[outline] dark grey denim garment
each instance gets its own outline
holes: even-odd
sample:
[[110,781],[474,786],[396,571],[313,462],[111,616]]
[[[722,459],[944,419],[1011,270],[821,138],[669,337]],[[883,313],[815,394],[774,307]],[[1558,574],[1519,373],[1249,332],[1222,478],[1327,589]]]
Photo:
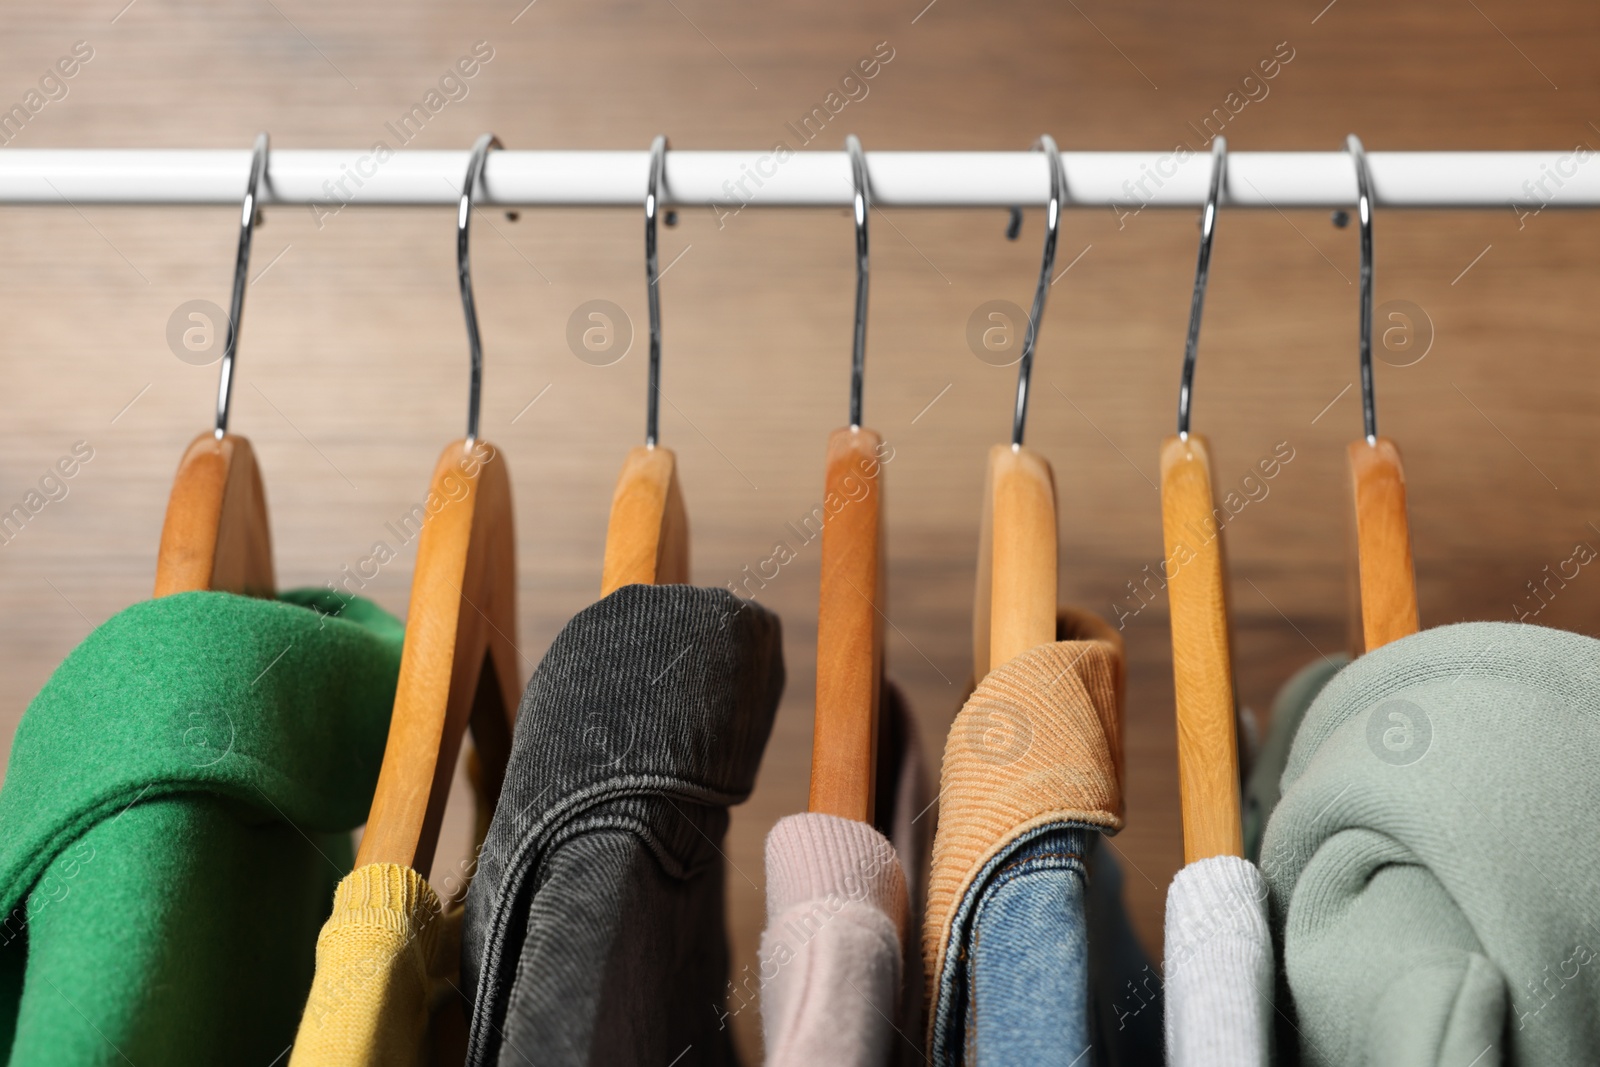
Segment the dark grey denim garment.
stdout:
[[467,1063],[487,1064],[736,1064],[723,1016],[728,973],[722,842],[728,823],[727,807],[749,796],[784,683],[779,620],[771,612],[722,588],[626,586],[576,615],[560,633],[527,685],[505,782],[466,900],[462,953],[463,990],[473,1004]]

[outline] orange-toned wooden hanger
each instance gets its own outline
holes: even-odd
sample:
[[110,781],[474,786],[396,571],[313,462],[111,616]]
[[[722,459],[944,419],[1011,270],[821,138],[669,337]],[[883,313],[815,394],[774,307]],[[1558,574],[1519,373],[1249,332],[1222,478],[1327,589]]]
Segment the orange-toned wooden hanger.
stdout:
[[1377,434],[1371,349],[1374,281],[1371,179],[1360,138],[1351,134],[1345,145],[1353,160],[1357,177],[1361,251],[1360,366],[1365,436],[1347,446],[1355,526],[1355,580],[1357,584],[1360,630],[1354,652],[1359,655],[1419,630],[1418,604],[1406,499],[1405,478],[1399,450],[1392,440]]
[[871,823],[873,819],[884,645],[884,588],[882,501],[882,438],[861,424],[869,274],[868,231],[870,191],[861,144],[853,134],[846,141],[854,178],[857,273],[849,426],[833,431],[827,444],[818,629],[816,694],[809,810]]
[[646,444],[630,449],[614,491],[607,532],[601,586],[602,597],[627,584],[681,584],[689,580],[689,528],[674,452],[658,444],[658,426],[661,338],[657,241],[658,192],[664,185],[666,138],[659,135],[652,143],[646,201],[646,253],[649,347]]
[[1058,553],[1055,486],[1051,465],[1042,455],[1022,445],[1036,338],[1052,276],[1064,190],[1058,150],[1049,135],[1039,139],[1048,161],[1051,183],[1042,266],[1021,355],[1011,444],[994,444],[989,453],[982,510],[973,626],[974,682],[981,681],[989,671],[1036,646],[1056,640]]
[[463,736],[470,725],[475,745],[480,832],[503,784],[521,686],[517,667],[515,539],[510,479],[501,451],[478,437],[482,355],[471,285],[468,231],[473,195],[481,182],[488,150],[501,144],[491,135],[483,135],[472,149],[458,214],[458,271],[472,362],[467,436],[444,447],[433,473],[419,545],[394,710],[373,803],[357,857],[358,864],[389,863],[405,865],[426,876],[430,873],[442,817]]
[[158,597],[186,591],[215,590],[271,597],[276,589],[267,506],[261,474],[248,439],[227,432],[233,365],[237,351],[259,187],[266,178],[269,149],[268,135],[262,132],[255,142],[242,210],[240,234],[221,371],[215,430],[201,433],[185,450],[170,494],[158,554],[154,595]]
[[1225,552],[1213,491],[1209,446],[1204,437],[1189,431],[1189,415],[1199,332],[1218,206],[1225,183],[1226,143],[1220,135],[1213,141],[1213,171],[1204,215],[1179,400],[1178,432],[1163,441],[1160,456],[1162,516],[1165,551],[1163,570],[1170,599],[1180,795],[1186,864],[1215,855],[1243,856],[1236,718]]
[[1369,651],[1419,630],[1419,615],[1406,501],[1405,476],[1398,447],[1391,438],[1375,435],[1349,443],[1347,450],[1355,518],[1356,576],[1359,592],[1360,643],[1355,652]]
[[1036,646],[1056,640],[1057,539],[1055,486],[1051,464],[1039,453],[1018,444],[992,446],[989,452],[981,520],[977,586],[974,615],[974,679],[981,680],[988,672]]

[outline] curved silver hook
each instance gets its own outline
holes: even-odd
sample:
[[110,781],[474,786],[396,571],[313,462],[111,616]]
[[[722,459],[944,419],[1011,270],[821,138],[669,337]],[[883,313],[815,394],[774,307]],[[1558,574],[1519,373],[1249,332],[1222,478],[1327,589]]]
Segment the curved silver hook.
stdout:
[[655,448],[658,440],[659,390],[661,354],[661,330],[659,292],[659,267],[657,245],[659,195],[665,184],[664,174],[667,137],[659,134],[651,144],[645,208],[645,248],[649,337],[646,448]]
[[214,435],[219,440],[225,436],[228,423],[234,362],[236,357],[254,227],[256,222],[258,189],[267,179],[269,148],[269,135],[262,131],[254,142],[251,166],[242,207],[239,238],[231,296],[226,341],[221,363]]
[[1208,195],[1201,221],[1201,233],[1196,272],[1180,387],[1177,433],[1180,439],[1188,439],[1192,388],[1203,308],[1209,277],[1209,265],[1219,203],[1226,181],[1227,148],[1225,138],[1218,134],[1213,141],[1213,163]]
[[466,438],[469,445],[476,441],[479,429],[483,360],[481,341],[470,273],[469,231],[473,194],[483,179],[487,153],[491,149],[504,147],[494,134],[483,134],[476,142],[471,151],[458,208],[457,233],[457,254],[458,278],[468,336],[470,363],[469,399]]
[[1349,134],[1346,143],[1346,151],[1352,156],[1355,166],[1358,191],[1358,215],[1360,231],[1360,371],[1365,439],[1370,444],[1376,444],[1377,432],[1372,355],[1373,297],[1374,287],[1374,257],[1372,225],[1371,180],[1362,142],[1355,134]]
[[870,186],[863,151],[858,138],[852,134],[845,139],[852,169],[854,222],[855,226],[857,271],[856,298],[854,318],[849,424],[853,431],[862,425],[862,399],[864,384],[864,366],[870,266],[868,236],[868,218],[871,206]]
[[1048,135],[1042,135],[1036,146],[1043,150],[1048,160],[1051,190],[1046,217],[1046,228],[1040,276],[1029,317],[1019,369],[1012,439],[1013,450],[1021,447],[1024,435],[1029,387],[1038,328],[1041,322],[1047,294],[1051,284],[1064,190],[1064,180],[1060,156],[1055,141]]

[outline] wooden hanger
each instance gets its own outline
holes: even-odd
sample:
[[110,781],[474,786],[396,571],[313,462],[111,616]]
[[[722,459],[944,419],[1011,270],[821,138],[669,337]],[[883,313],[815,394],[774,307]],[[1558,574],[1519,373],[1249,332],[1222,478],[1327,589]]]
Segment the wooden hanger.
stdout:
[[1064,190],[1059,152],[1049,135],[1039,138],[1050,170],[1051,194],[1046,216],[1046,232],[1041,270],[1021,354],[1011,445],[994,444],[989,453],[982,510],[973,624],[974,683],[981,681],[990,670],[1039,645],[1056,639],[1058,550],[1054,476],[1047,459],[1023,445],[1028,395],[1037,335],[1051,281]]
[[835,430],[828,439],[824,501],[841,501],[839,511],[828,514],[822,532],[816,694],[809,810],[871,823],[874,817],[875,778],[883,669],[884,630],[882,608],[885,577],[881,548],[883,535],[880,435],[868,428],[848,427]]
[[491,444],[469,438],[446,445],[436,465],[429,491],[429,511],[420,536],[396,696],[385,755],[356,863],[398,863],[428,875],[463,736],[470,722],[480,770],[479,795],[492,807],[503,781],[520,692],[516,660],[515,546],[510,482],[504,458]]
[[244,198],[227,333],[222,360],[215,430],[202,433],[185,450],[170,494],[158,554],[154,595],[158,597],[187,591],[214,590],[269,597],[276,592],[267,507],[261,474],[248,439],[227,432],[233,365],[236,356],[256,210],[257,192],[267,173],[269,136],[262,132],[256,140]]
[[1243,856],[1237,735],[1224,549],[1215,513],[1208,443],[1200,434],[1167,437],[1161,449],[1161,493],[1168,592],[1170,598],[1180,794],[1186,864],[1215,855]]
[[195,590],[224,591],[269,598],[276,590],[267,507],[261,474],[249,441],[242,436],[204,432],[186,448],[173,484],[163,526],[157,564],[154,597]]
[[1225,179],[1226,143],[1220,135],[1214,139],[1211,186],[1204,214],[1179,401],[1178,433],[1164,440],[1160,456],[1161,496],[1165,552],[1163,570],[1170,599],[1179,777],[1185,863],[1219,855],[1243,856],[1235,693],[1233,680],[1225,555],[1213,490],[1209,446],[1203,435],[1189,433],[1189,414],[1195,361],[1217,211]]
[[659,135],[652,143],[646,201],[646,252],[649,346],[646,444],[630,450],[615,488],[608,524],[601,587],[602,598],[624,585],[686,583],[689,579],[689,527],[673,451],[658,445],[658,421],[661,344],[657,242],[658,189],[664,185],[666,138]]
[[502,453],[477,435],[483,357],[471,287],[468,230],[473,195],[482,176],[488,149],[501,147],[497,138],[484,134],[472,149],[458,215],[458,271],[472,359],[467,436],[444,447],[433,473],[412,588],[394,710],[373,803],[357,856],[357,864],[388,863],[405,865],[428,876],[462,739],[470,723],[476,750],[480,827],[497,799],[504,777],[521,689],[517,670],[515,541],[510,479]]
[[979,681],[991,670],[1041,644],[1053,642],[1056,636],[1058,551],[1055,489],[1052,467],[1041,454],[1020,445],[995,444],[989,452],[981,520],[977,591],[974,615],[974,678]]
[[882,437],[861,425],[869,267],[867,222],[870,210],[870,191],[861,144],[853,134],[845,139],[854,175],[857,276],[849,426],[833,431],[827,447],[817,643],[816,695],[809,810],[869,823],[873,822],[884,647],[884,588],[881,455]]
[[1402,463],[1396,443],[1377,434],[1371,345],[1374,279],[1371,189],[1370,175],[1361,141],[1352,133],[1345,144],[1356,168],[1361,245],[1361,288],[1360,365],[1365,436],[1347,447],[1355,520],[1355,575],[1359,593],[1360,638],[1354,651],[1358,655],[1418,631],[1419,614]]
[[687,582],[689,537],[687,515],[678,477],[674,452],[664,447],[636,446],[629,451],[614,492],[607,532],[601,588],[602,597],[627,584],[670,584]]
[[1355,554],[1362,638],[1357,655],[1418,631],[1419,614],[1406,501],[1405,478],[1397,445],[1388,437],[1376,436],[1351,442],[1347,449],[1355,518]]

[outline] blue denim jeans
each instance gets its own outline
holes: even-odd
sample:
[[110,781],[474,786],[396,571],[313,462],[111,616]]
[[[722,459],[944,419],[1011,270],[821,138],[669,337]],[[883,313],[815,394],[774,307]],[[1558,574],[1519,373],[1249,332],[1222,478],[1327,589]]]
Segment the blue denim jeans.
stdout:
[[1038,827],[1020,836],[984,867],[958,906],[939,988],[935,992],[932,1061],[937,1067],[1060,1064],[1074,1067],[1161,1062],[1159,981],[1151,981],[1142,999],[1131,999],[1144,974],[1154,975],[1129,928],[1120,902],[1120,873],[1102,845],[1096,828],[1065,823]]

